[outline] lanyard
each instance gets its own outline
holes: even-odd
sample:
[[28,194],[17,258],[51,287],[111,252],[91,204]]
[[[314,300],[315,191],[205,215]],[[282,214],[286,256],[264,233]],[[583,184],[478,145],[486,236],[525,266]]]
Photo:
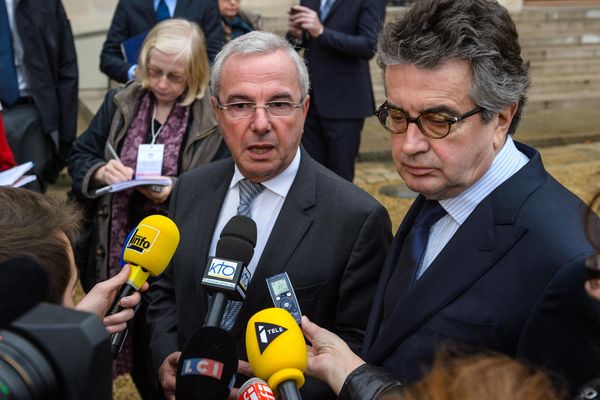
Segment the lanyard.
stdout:
[[156,109],[156,103],[153,108],[153,112],[151,124],[151,129],[152,139],[150,145],[154,145],[157,138],[167,121],[156,131],[155,130]]

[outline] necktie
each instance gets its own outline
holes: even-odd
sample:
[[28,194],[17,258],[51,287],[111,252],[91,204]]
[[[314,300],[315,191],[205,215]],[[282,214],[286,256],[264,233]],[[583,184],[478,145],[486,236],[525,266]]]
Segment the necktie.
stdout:
[[[264,185],[256,183],[244,179],[238,182],[239,196],[239,204],[237,210],[237,214],[246,216],[250,218],[251,216],[251,211],[250,206],[255,197],[264,190]],[[221,328],[229,331],[231,330],[243,302],[233,301],[228,301],[221,324]]]
[[398,263],[385,290],[384,297],[384,319],[388,319],[395,305],[404,295],[409,289],[415,280],[416,274],[424,254],[431,226],[446,214],[446,212],[437,201],[430,200],[426,200],[418,214],[412,226],[403,243],[398,259]]
[[325,20],[329,12],[334,1],[335,0],[323,0],[321,1],[320,12],[320,17],[321,21]]
[[14,63],[14,56],[11,30],[5,0],[0,0],[0,78],[0,102],[6,106],[10,106],[16,102],[19,97],[19,93],[17,75]]
[[170,13],[165,1],[166,0],[160,0],[157,7],[156,12],[158,22],[160,22],[166,19],[170,19]]

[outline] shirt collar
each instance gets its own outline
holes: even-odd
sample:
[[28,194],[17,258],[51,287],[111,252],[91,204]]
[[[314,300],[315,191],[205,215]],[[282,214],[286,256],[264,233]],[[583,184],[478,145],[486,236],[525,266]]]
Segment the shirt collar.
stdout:
[[[298,147],[296,151],[296,155],[288,167],[276,176],[266,181],[262,182],[262,184],[265,188],[278,195],[285,198],[287,195],[298,171],[301,157],[301,153]],[[229,188],[230,189],[237,185],[239,181],[245,178],[240,171],[236,163],[234,169],[234,173]]]
[[439,201],[454,221],[461,225],[482,200],[486,197],[496,188],[513,175],[529,161],[529,158],[517,149],[511,136],[507,134],[507,138],[501,150],[495,157],[489,169],[477,182],[455,197],[444,199]]

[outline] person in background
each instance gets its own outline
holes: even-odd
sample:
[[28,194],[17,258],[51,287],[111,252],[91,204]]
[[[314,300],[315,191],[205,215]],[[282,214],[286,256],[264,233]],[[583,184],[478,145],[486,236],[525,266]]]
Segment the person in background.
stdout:
[[35,161],[34,171],[39,179],[28,187],[40,191],[45,191],[47,183],[54,183],[66,161],[76,135],[78,88],[78,67],[71,27],[60,0],[0,0],[0,85],[0,101],[4,108],[3,112],[4,126],[8,142],[17,164]]
[[240,9],[241,0],[218,0],[222,26],[223,28],[226,43],[244,34],[252,31],[261,29],[261,17],[259,14],[243,10]]
[[[32,258],[48,273],[49,287],[46,302],[62,305],[98,315],[110,334],[124,330],[127,322],[134,316],[133,308],[140,302],[141,296],[137,292],[120,300],[120,305],[126,308],[115,315],[105,316],[117,293],[128,278],[130,269],[127,264],[121,272],[112,278],[97,284],[81,300],[76,306],[73,302],[74,292],[78,277],[74,259],[72,243],[78,232],[81,220],[81,211],[72,204],[60,199],[18,188],[0,187],[0,227],[0,262],[19,256],[26,256]],[[145,284],[142,290],[146,290],[149,286]]]
[[135,78],[135,73],[139,65],[125,60],[121,49],[122,42],[150,31],[157,23],[169,18],[184,18],[198,24],[204,35],[206,43],[202,50],[207,53],[210,63],[222,47],[224,43],[223,31],[219,22],[219,15],[216,0],[119,0],[100,56],[100,70],[110,78],[120,83],[124,83]]
[[375,106],[370,73],[369,60],[374,56],[377,35],[385,19],[385,0],[301,0],[299,5],[292,6],[290,11],[288,39],[300,48],[304,49],[304,57],[308,67],[311,84],[310,98],[311,102],[302,137],[302,143],[308,153],[316,160],[345,179],[351,181],[354,177],[355,160],[358,154],[361,133],[365,118],[371,115]]
[[3,120],[2,113],[2,105],[0,102],[0,172],[11,168],[16,166],[15,160],[6,138]]
[[[138,160],[151,158],[158,161],[150,166],[156,175],[171,178],[173,185],[181,173],[229,154],[218,132],[216,122],[211,112],[210,99],[207,89],[209,70],[202,33],[196,24],[182,19],[169,19],[156,25],[145,39],[139,59],[139,68],[136,79],[123,88],[114,89],[108,92],[103,104],[88,128],[77,140],[69,160],[69,172],[73,179],[72,194],[80,199],[93,199],[97,187],[129,180],[141,172],[152,173]],[[171,185],[163,187],[146,186],[102,196],[90,209],[90,243],[78,243],[77,259],[87,266],[81,274],[92,277],[85,287],[115,275],[120,269],[121,250],[128,232],[149,214],[166,214],[168,201],[172,189]],[[117,360],[117,374],[133,370],[132,375],[140,392],[144,397],[155,379],[149,362],[143,360],[149,348],[145,342],[145,298],[128,341],[135,339],[133,349],[126,343]],[[137,373],[148,368],[148,372]]]

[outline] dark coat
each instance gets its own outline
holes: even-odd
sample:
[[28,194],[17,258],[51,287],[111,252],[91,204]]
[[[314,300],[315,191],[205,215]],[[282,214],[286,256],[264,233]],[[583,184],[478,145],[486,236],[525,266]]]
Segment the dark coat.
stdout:
[[[128,81],[128,70],[132,66],[123,59],[120,45],[125,40],[150,30],[158,22],[152,0],[119,0],[100,56],[100,70],[110,78],[122,83]],[[173,18],[183,18],[197,23],[204,33],[208,58],[211,63],[224,44],[224,36],[220,22],[220,15],[216,0],[178,0],[174,12]]]
[[73,142],[76,138],[76,131],[78,104],[78,70],[76,53],[70,24],[60,0],[35,1],[31,0],[20,0],[16,2],[15,20],[23,49],[23,64],[30,91],[40,115],[44,132],[49,135],[54,145],[55,156],[52,165],[47,166],[44,172],[44,179],[51,182],[55,181],[60,171],[64,167]]
[[[365,192],[321,166],[303,151],[298,172],[283,205],[247,290],[247,296],[232,331],[237,341],[241,359],[245,357],[245,329],[250,316],[265,308],[274,307],[264,281],[268,277],[286,271],[294,284],[301,311],[313,321],[341,336],[357,351],[361,343],[376,284],[391,236],[390,220],[385,208]],[[217,220],[234,171],[233,159],[228,159],[206,165],[181,176],[171,197],[170,216],[179,227],[182,239],[171,264],[150,290],[151,304],[148,310],[148,321],[152,331],[151,348],[154,364],[157,369],[167,355],[182,348],[191,335],[203,325],[208,308],[206,290],[200,285]],[[307,384],[303,399],[318,398],[314,391],[320,390]]]
[[[315,39],[306,34],[300,46],[306,50],[304,54],[309,72],[311,84],[311,97],[323,118],[334,119],[359,119],[372,115],[375,108],[369,64],[369,60],[375,55],[377,36],[385,17],[385,0],[336,0],[323,22],[324,30],[321,36]],[[300,4],[319,12],[320,0],[302,0]]]
[[367,362],[382,366],[404,383],[414,382],[430,369],[435,352],[445,343],[454,344],[468,351],[484,348],[542,365],[565,376],[572,390],[600,374],[600,305],[587,296],[584,289],[586,274],[583,264],[586,256],[593,252],[584,235],[583,220],[585,204],[560,184],[545,171],[539,153],[531,148],[518,143],[517,148],[531,159],[525,166],[497,188],[479,204],[428,268],[395,307],[387,322],[383,323],[383,294],[398,260],[399,250],[425,198],[419,196],[404,219],[394,239],[379,282],[363,347],[363,356]]

